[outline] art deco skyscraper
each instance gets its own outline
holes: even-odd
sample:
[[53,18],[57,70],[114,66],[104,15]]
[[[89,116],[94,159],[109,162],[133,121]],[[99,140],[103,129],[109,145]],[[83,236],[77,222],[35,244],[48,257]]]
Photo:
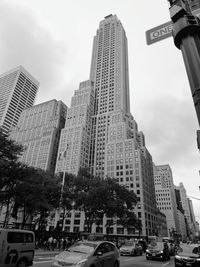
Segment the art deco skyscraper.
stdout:
[[[145,139],[143,133],[138,131],[137,124],[130,112],[127,39],[124,29],[120,21],[116,15],[109,15],[101,22],[94,38],[90,74],[90,80],[81,83],[78,90],[76,90],[71,102],[71,106],[68,111],[65,127],[62,131],[61,136],[56,167],[56,172],[68,172],[76,174],[81,166],[89,168],[93,174],[103,178],[107,176],[111,177],[137,195],[138,201],[137,207],[135,207],[135,213],[142,223],[142,235],[152,235],[156,227],[156,206],[153,171],[153,165],[151,156],[145,146]],[[136,230],[132,227],[125,229],[119,223],[110,228],[110,234],[137,234]],[[99,232],[105,233],[106,217],[98,229]],[[83,224],[80,224],[79,231],[83,231]],[[73,223],[70,222],[70,232],[73,228]],[[95,226],[92,230],[96,231]]]
[[127,38],[123,27],[116,15],[110,15],[100,22],[99,28],[94,38],[90,75],[90,79],[95,82],[95,107],[93,121],[93,145],[91,151],[91,163],[94,173],[100,175],[104,175],[105,155],[105,147],[108,134],[108,127],[111,121],[111,114],[119,112],[124,114],[130,112],[129,93],[128,59]]
[[39,86],[39,82],[29,73],[21,66],[13,69],[5,73],[0,76],[0,125],[4,132],[8,133],[11,127],[16,126],[18,122],[21,112],[25,109],[31,107],[34,103],[37,91]]

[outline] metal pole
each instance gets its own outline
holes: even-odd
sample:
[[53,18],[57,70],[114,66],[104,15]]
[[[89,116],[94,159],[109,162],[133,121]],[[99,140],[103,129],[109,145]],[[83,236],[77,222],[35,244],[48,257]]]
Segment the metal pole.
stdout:
[[[190,86],[194,104],[199,124],[200,126],[200,21],[198,17],[191,15],[190,8],[187,1],[177,0],[170,0],[170,11],[171,19],[173,23],[173,31],[174,42],[177,48],[181,50],[186,70]],[[198,130],[197,133],[198,147],[200,150],[200,134]]]

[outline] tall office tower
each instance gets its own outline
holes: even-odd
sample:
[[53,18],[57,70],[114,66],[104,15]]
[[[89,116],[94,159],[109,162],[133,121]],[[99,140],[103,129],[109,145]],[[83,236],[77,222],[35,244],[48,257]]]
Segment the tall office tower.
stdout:
[[196,230],[197,232],[196,227],[196,221],[194,213],[193,204],[191,199],[189,198],[188,197],[188,201],[190,213],[191,221],[192,225],[191,234],[192,239],[193,239],[195,238]]
[[169,165],[160,165],[158,166],[154,166],[154,180],[155,188],[156,200],[158,208],[165,214],[167,219],[168,233],[169,235],[175,231],[178,233],[180,232],[179,225],[178,221],[177,208],[175,193],[174,189],[173,178],[171,169]]
[[[111,177],[116,178],[119,183],[125,185],[128,189],[133,191],[137,194],[139,202],[136,208],[136,213],[143,223],[143,235],[152,235],[156,222],[156,205],[154,187],[152,161],[151,156],[143,143],[145,136],[138,134],[137,125],[130,112],[129,85],[128,56],[127,40],[125,31],[120,21],[116,15],[108,15],[101,21],[93,42],[93,46],[90,75],[90,79],[94,82],[95,99],[94,108],[94,115],[92,119],[92,143],[90,157],[90,161],[91,171],[96,175],[104,177],[107,175]],[[123,229],[119,226],[113,226],[113,233],[122,234]],[[128,233],[133,233],[134,229],[128,229]]]
[[105,149],[108,132],[108,127],[111,121],[111,116],[116,112],[117,115],[122,116],[130,112],[129,93],[128,61],[127,38],[123,27],[116,15],[109,15],[102,21],[101,21],[93,42],[93,48],[90,75],[90,80],[94,81],[95,97],[95,103],[94,110],[92,139],[93,141],[91,152],[91,164],[93,173],[102,176],[105,174]]
[[11,138],[22,144],[25,148],[25,150],[21,157],[21,161],[31,166],[47,170],[54,173],[55,169],[56,161],[61,130],[64,126],[66,117],[67,110],[67,106],[61,101],[51,100],[46,102],[36,105],[27,109],[22,112],[17,126],[13,128],[10,134]]
[[179,183],[179,186],[175,187],[180,191],[181,203],[184,210],[184,214],[186,219],[187,229],[188,233],[187,233],[189,237],[192,237],[194,231],[193,228],[193,221],[191,213],[190,204],[188,200],[188,199],[185,187],[184,187],[183,183]]
[[56,169],[56,173],[61,172],[66,172],[76,174],[78,173],[80,167],[85,168],[89,168],[90,143],[91,141],[92,119],[93,112],[94,108],[94,95],[93,82],[89,80],[80,83],[78,91],[77,89],[73,97],[72,96],[71,105],[69,109],[68,109],[66,121],[64,129],[62,129],[59,147]]
[[[90,80],[82,83],[72,99],[71,106],[68,112],[65,127],[62,131],[60,142],[56,168],[56,172],[68,172],[76,174],[80,167],[89,167],[93,174],[103,177],[107,175],[114,178],[120,183],[136,193],[138,197],[138,203],[135,211],[143,225],[143,230],[142,235],[152,235],[156,225],[156,206],[154,184],[152,159],[144,144],[144,135],[138,132],[137,125],[133,117],[130,112],[129,93],[128,60],[127,40],[125,32],[121,23],[118,19],[116,15],[109,15],[101,22],[94,38],[90,74]],[[115,225],[110,229],[110,233],[117,234],[135,234],[135,228],[125,229],[120,225]],[[105,223],[108,218],[104,218],[103,223],[98,230],[106,233]],[[71,231],[75,228],[70,220],[70,225],[64,226]],[[83,231],[84,224],[80,222],[79,230]],[[96,231],[95,224],[92,230]]]
[[13,127],[17,125],[21,112],[25,109],[31,107],[34,103],[37,91],[39,86],[39,82],[21,66],[13,69],[5,73],[0,76],[0,125],[5,133],[8,133],[11,127]]
[[184,210],[182,206],[180,191],[178,187],[176,185],[175,187],[175,192],[177,207],[177,211],[179,227],[181,236],[183,241],[187,240],[187,231],[185,219],[184,212]]

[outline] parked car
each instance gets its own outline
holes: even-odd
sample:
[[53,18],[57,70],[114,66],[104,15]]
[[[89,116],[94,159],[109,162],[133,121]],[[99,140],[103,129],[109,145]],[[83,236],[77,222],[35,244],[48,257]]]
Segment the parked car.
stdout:
[[126,241],[125,244],[123,244],[120,248],[120,252],[121,256],[125,255],[134,256],[138,255],[142,255],[143,250],[141,245],[139,243],[132,241]]
[[196,246],[196,247],[184,244],[183,244],[177,248],[177,250],[176,254],[174,258],[175,267],[180,266],[191,266],[200,267],[200,246]]
[[76,243],[70,247],[65,251],[64,251],[56,256],[55,257],[52,266],[56,267],[61,266],[77,266],[86,267],[97,266],[114,267],[118,267],[120,266],[119,255],[120,257],[119,251],[115,245],[114,243],[106,241],[81,241]]
[[148,247],[146,251],[146,259],[148,260],[153,259],[166,260],[170,260],[170,253],[169,248],[167,244],[168,243],[158,242],[152,242]]

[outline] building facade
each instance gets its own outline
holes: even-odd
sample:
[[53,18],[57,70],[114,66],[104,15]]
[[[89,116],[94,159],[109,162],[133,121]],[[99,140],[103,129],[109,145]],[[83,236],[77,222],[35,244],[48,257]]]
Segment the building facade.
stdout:
[[[145,145],[145,139],[143,133],[138,131],[137,123],[130,112],[129,85],[128,56],[127,40],[125,31],[120,21],[116,15],[110,15],[100,22],[99,27],[93,41],[93,46],[90,73],[90,80],[80,84],[79,89],[75,91],[68,113],[65,127],[62,131],[56,167],[56,172],[66,172],[77,174],[80,167],[88,167],[93,174],[103,178],[107,176],[111,177],[131,191],[135,192],[138,198],[138,203],[134,211],[142,223],[142,235],[152,235],[156,225],[156,206],[154,184],[152,158]],[[117,234],[137,234],[136,229],[125,229],[120,225],[113,225],[110,230],[110,233]],[[106,231],[105,225],[107,220],[112,218],[104,218],[102,225],[99,228],[104,234]],[[84,225],[80,222],[80,231],[84,230]],[[70,232],[74,226],[70,223]],[[95,232],[95,225],[93,229]]]
[[34,103],[37,91],[39,86],[39,82],[29,73],[21,66],[13,69],[1,75],[0,76],[0,125],[5,133],[9,132],[10,128],[16,126],[22,111],[27,108],[31,107]]
[[68,110],[66,121],[64,129],[62,129],[60,141],[59,145],[59,149],[56,168],[56,173],[61,172],[66,172],[70,173],[77,174],[80,168],[89,168],[90,150],[91,138],[92,122],[92,118],[94,107],[94,95],[93,82],[89,80],[80,83],[79,89],[75,91],[74,95],[72,98],[70,107]]
[[186,190],[183,184],[184,183],[179,183],[179,186],[176,187],[180,192],[181,203],[184,211],[184,213],[186,220],[187,236],[191,239],[193,239],[195,235],[194,220],[191,210],[191,207],[189,198],[187,196]]
[[185,217],[184,212],[185,214],[183,207],[182,208],[181,196],[179,188],[176,185],[175,187],[175,192],[177,207],[177,211],[179,227],[181,238],[184,241],[188,240],[187,239],[187,230]]
[[48,101],[24,110],[21,114],[19,121],[16,127],[13,128],[10,135],[12,139],[24,146],[25,150],[22,155],[20,160],[30,166],[47,170],[54,173],[55,169],[56,162],[61,129],[64,128],[66,117],[67,110],[67,106],[61,101],[53,100]]
[[178,221],[177,208],[175,193],[174,189],[173,178],[171,169],[169,165],[161,165],[157,166],[154,166],[154,178],[155,190],[157,206],[160,210],[162,212],[166,215],[167,221],[168,233],[168,237],[174,230],[178,233],[180,232],[179,225]]
[[167,237],[168,235],[168,231],[167,224],[166,215],[163,213],[158,209],[157,210],[157,219],[156,232],[156,236],[158,236],[159,240],[163,241],[162,240],[163,237]]

